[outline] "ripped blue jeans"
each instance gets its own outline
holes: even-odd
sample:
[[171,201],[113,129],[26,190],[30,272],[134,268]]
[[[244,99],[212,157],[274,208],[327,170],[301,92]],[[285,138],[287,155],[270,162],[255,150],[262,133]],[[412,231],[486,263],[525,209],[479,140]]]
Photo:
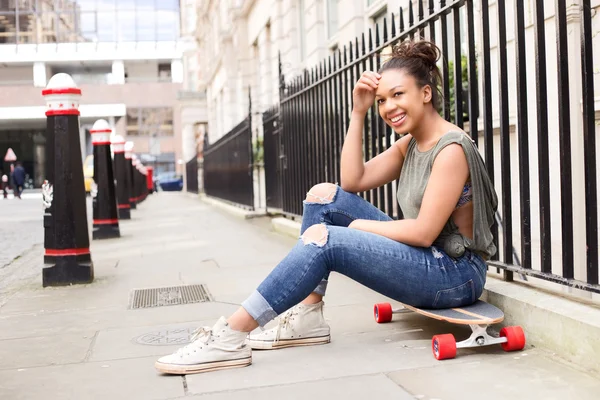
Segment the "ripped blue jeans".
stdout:
[[336,186],[332,200],[324,198],[319,202],[304,202],[304,208],[301,235],[312,225],[325,224],[321,240],[309,241],[302,237],[288,255],[279,263],[259,286],[242,304],[246,311],[262,326],[303,300],[313,291],[324,296],[329,274],[333,271],[343,274],[381,294],[403,303],[423,308],[447,308],[467,305],[476,301],[482,293],[486,278],[486,262],[478,255],[468,250],[459,258],[451,258],[441,249],[434,247],[427,248],[410,246],[376,234],[348,228],[349,224],[356,219],[387,221],[391,218],[358,195],[347,192]]

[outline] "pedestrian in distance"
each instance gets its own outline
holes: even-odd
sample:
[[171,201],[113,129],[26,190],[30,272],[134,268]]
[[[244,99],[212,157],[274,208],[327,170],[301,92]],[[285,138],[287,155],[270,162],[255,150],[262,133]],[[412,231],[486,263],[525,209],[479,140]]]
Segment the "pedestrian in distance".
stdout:
[[[228,319],[221,317],[214,326],[197,329],[189,344],[170,355],[160,358],[154,365],[159,372],[170,374],[187,374],[251,365],[253,349],[279,349],[287,347],[323,344],[330,342],[330,328],[323,316],[323,299],[331,271],[340,273],[383,295],[412,306],[423,308],[451,308],[473,304],[481,296],[486,280],[486,262],[496,251],[491,230],[497,205],[497,196],[482,159],[472,139],[458,127],[444,119],[437,111],[443,100],[438,88],[442,78],[437,63],[440,56],[439,49],[432,41],[403,41],[394,47],[391,55],[378,72],[365,71],[354,86],[352,114],[341,154],[341,184],[322,183],[310,188],[305,199],[300,237],[296,245]],[[375,102],[380,116],[400,137],[389,149],[364,164],[362,139],[365,117]],[[405,218],[396,221],[356,194],[377,188],[398,179],[397,200]],[[254,332],[278,316],[279,320],[275,328]]]
[[2,180],[1,184],[3,192],[3,198],[6,199],[8,198],[9,180],[7,175],[5,174],[2,175]]
[[21,197],[26,179],[26,174],[25,170],[22,165],[21,162],[17,162],[15,167],[12,173],[12,179],[14,188],[14,197],[21,199]]

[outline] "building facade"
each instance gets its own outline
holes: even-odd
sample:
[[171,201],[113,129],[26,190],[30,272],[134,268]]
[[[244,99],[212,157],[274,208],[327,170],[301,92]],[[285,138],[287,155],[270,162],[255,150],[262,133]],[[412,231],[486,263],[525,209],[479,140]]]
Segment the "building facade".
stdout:
[[183,60],[184,46],[180,39],[180,12],[178,0],[151,0],[147,1],[121,0],[1,0],[0,5],[0,125],[0,153],[4,154],[8,148],[12,148],[38,187],[43,180],[45,125],[44,102],[40,92],[54,74],[62,72],[70,74],[82,91],[81,126],[82,155],[91,154],[92,148],[89,130],[96,119],[105,118],[114,128],[114,132],[135,143],[134,151],[145,164],[155,167],[157,171],[181,170],[182,150],[181,134],[182,126],[179,104],[184,80]]

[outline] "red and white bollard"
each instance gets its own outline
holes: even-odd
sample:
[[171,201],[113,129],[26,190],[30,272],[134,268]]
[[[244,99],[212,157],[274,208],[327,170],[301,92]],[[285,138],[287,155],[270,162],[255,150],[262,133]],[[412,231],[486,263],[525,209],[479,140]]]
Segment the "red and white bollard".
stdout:
[[92,191],[93,203],[93,239],[104,239],[120,237],[119,223],[118,218],[114,179],[113,166],[110,147],[111,143],[110,136],[112,130],[106,120],[101,119],[95,122],[90,132],[94,149],[94,186]]
[[53,266],[43,268],[43,286],[58,286],[92,282],[94,277],[93,264],[91,258],[87,218],[86,203],[80,139],[79,107],[81,95],[81,91],[68,74],[60,73],[53,76],[42,93],[47,104],[46,163],[46,178],[42,188],[44,211],[44,262]]
[[125,220],[131,219],[131,206],[129,201],[131,190],[131,184],[126,164],[125,153],[125,141],[122,136],[118,135],[113,138],[112,146],[114,157],[114,162],[116,182],[116,194],[118,214],[118,218]]
[[128,140],[125,144],[125,158],[126,162],[125,165],[130,185],[129,200],[131,210],[137,208],[137,204],[135,192],[134,169],[132,163],[133,151],[134,143]]

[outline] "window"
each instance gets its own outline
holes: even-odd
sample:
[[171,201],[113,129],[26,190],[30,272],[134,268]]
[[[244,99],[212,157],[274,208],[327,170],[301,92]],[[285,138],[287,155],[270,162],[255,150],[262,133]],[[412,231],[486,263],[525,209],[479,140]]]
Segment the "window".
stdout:
[[175,40],[179,37],[179,0],[0,0],[0,43],[38,43],[93,42]]
[[136,41],[136,30],[135,11],[119,11],[117,15],[118,25],[118,41]]
[[[381,9],[376,13],[371,16],[371,27],[373,31],[373,38],[376,38],[375,29],[378,29],[380,36],[378,37],[383,38],[383,28],[384,20],[387,16],[387,7],[384,7]],[[387,29],[390,29],[389,25]]]
[[52,67],[52,75],[62,72],[71,75],[76,84],[104,84],[108,83],[111,72],[111,65],[85,66],[59,65]]
[[327,0],[327,30],[328,38],[330,39],[337,33],[338,29],[338,0]]
[[168,81],[166,82],[171,81],[171,75],[172,77],[171,70],[171,64],[159,64],[158,67],[158,75],[159,81],[163,82]]
[[138,41],[154,41],[155,39],[156,27],[155,22],[155,14],[153,11],[139,10],[136,13],[136,24],[137,28],[136,39]]
[[155,108],[128,108],[127,112],[126,121],[127,126],[126,128],[128,136],[143,136],[147,137],[164,136],[173,136],[173,112],[171,108],[161,107]]
[[195,5],[192,3],[186,5],[185,20],[185,33],[187,34],[191,34],[196,31],[197,19],[197,15],[195,9]]

